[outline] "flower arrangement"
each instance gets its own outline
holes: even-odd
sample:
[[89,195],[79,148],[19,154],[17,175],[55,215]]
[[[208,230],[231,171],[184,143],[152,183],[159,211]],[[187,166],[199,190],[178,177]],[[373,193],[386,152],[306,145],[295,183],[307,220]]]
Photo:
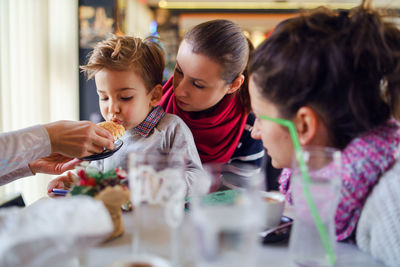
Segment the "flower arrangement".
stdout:
[[109,212],[114,226],[114,230],[106,241],[118,237],[124,233],[124,227],[122,219],[122,206],[130,202],[130,193],[127,187],[123,182],[126,181],[127,175],[126,171],[121,168],[117,168],[104,173],[93,167],[89,166],[79,166],[77,169],[77,175],[76,180],[69,193],[71,195],[80,195],[82,194],[91,196],[102,201]]
[[122,183],[126,181],[127,175],[126,171],[119,167],[113,170],[104,173],[100,171],[95,168],[81,166],[77,168],[77,180],[72,188],[71,187],[70,194],[73,195],[78,195],[82,194],[91,196],[93,197],[99,193],[108,186],[115,187],[113,186],[120,185],[125,189],[128,187]]

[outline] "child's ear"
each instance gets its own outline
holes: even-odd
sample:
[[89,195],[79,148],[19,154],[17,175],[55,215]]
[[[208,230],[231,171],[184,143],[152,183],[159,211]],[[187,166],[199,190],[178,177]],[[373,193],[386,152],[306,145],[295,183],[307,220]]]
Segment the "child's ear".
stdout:
[[229,90],[228,89],[227,94],[230,94],[236,92],[242,85],[245,79],[245,76],[243,74],[239,74],[236,78],[231,84]]
[[160,84],[156,84],[158,85],[154,86],[150,93],[151,95],[151,97],[150,106],[154,107],[158,104],[162,97],[162,85]]

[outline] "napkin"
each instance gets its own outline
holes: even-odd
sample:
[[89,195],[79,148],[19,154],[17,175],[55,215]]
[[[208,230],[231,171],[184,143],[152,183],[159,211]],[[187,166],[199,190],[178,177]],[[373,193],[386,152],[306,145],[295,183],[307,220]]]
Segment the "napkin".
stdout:
[[42,199],[25,208],[8,208],[0,210],[0,266],[61,266],[63,262],[66,263],[76,256],[81,255],[85,249],[101,242],[113,231],[113,224],[109,214],[102,201],[95,200],[90,197],[81,195],[67,198],[47,199]]

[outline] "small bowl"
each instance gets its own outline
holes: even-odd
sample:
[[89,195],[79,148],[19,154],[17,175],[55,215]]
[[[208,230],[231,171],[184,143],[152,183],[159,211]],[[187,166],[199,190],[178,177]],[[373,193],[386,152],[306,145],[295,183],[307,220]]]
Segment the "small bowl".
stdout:
[[270,191],[268,192],[264,191],[260,193],[263,200],[262,204],[264,211],[265,216],[264,223],[265,221],[264,227],[266,228],[270,228],[278,226],[280,224],[283,213],[285,200],[285,196],[281,193],[277,191]]

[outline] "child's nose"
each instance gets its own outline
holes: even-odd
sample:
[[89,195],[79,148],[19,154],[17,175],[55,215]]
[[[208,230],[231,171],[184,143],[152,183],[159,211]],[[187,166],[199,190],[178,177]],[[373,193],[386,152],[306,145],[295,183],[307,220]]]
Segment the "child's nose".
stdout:
[[119,113],[120,111],[120,107],[118,101],[110,101],[109,111],[112,113]]

